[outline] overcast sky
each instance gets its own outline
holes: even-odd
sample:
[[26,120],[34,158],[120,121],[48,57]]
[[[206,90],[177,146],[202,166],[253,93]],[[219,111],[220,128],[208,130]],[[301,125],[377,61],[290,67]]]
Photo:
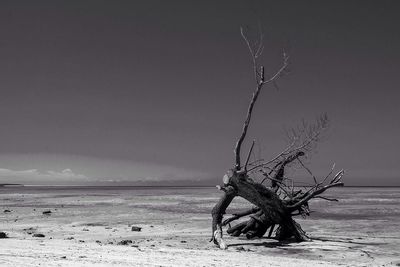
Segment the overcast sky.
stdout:
[[257,139],[256,152],[267,159],[284,148],[283,128],[296,125],[303,119],[311,121],[325,111],[331,118],[330,131],[309,164],[318,176],[326,173],[334,161],[338,168],[346,169],[345,183],[349,185],[400,185],[400,159],[399,155],[400,113],[399,71],[400,67],[400,4],[396,1],[134,1],[81,1],[0,1],[0,182],[47,183],[69,183],[117,181],[165,182],[217,184],[227,169],[233,167],[233,146],[241,130],[248,103],[254,88],[250,57],[238,30],[241,25],[256,28],[259,20],[265,34],[265,51],[262,60],[269,74],[279,67],[282,48],[288,49],[291,56],[290,75],[279,81],[280,90],[265,86],[256,107],[248,140]]

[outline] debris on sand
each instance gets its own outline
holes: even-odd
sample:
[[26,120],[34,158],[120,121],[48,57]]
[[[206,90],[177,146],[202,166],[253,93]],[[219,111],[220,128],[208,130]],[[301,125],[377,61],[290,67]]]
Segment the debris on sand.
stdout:
[[133,226],[132,225],[131,231],[135,231],[140,232],[142,228],[141,227]]
[[88,223],[82,225],[84,226],[107,226],[107,223],[99,222],[95,222],[93,223]]
[[6,209],[5,208],[4,213],[10,213],[12,211],[7,209]]
[[36,230],[36,228],[32,227],[28,227],[30,228],[25,228],[22,230],[26,231],[27,234],[33,234]]
[[46,236],[43,234],[38,233],[36,234],[31,235],[34,237],[38,237],[42,238]]
[[0,238],[8,238],[7,234],[4,232],[0,232]]
[[123,240],[119,242],[118,241],[117,245],[128,245],[133,243],[132,240]]
[[43,211],[42,214],[48,215],[52,213],[50,210],[45,210],[47,211]]

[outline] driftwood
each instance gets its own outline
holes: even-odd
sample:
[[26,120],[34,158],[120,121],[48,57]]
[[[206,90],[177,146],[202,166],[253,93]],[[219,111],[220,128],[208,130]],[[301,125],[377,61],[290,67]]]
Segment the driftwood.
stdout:
[[[299,215],[306,216],[310,214],[308,204],[311,199],[319,197],[328,200],[335,201],[337,200],[318,196],[329,188],[344,185],[341,181],[344,171],[339,171],[332,179],[333,168],[324,179],[319,182],[308,167],[300,159],[308,154],[313,148],[315,144],[321,137],[322,132],[327,128],[328,120],[326,115],[321,116],[315,123],[310,125],[305,123],[287,133],[289,144],[281,153],[269,160],[258,159],[250,162],[251,153],[254,146],[254,140],[251,146],[244,165],[241,165],[241,148],[246,136],[255,104],[264,86],[270,84],[276,85],[276,80],[286,73],[289,58],[285,52],[283,56],[283,63],[276,73],[269,78],[265,77],[263,66],[258,64],[258,59],[263,50],[262,33],[260,39],[252,43],[241,28],[241,34],[250,52],[252,60],[256,86],[249,105],[241,133],[234,148],[235,160],[234,166],[223,178],[224,186],[217,186],[224,193],[212,210],[212,239],[216,245],[223,249],[228,247],[223,238],[223,227],[229,225],[227,233],[233,236],[246,235],[247,238],[262,237],[268,232],[268,237],[272,237],[275,229],[275,238],[281,240],[292,238],[297,241],[306,241],[310,239],[293,217]],[[301,190],[295,187],[293,182],[285,176],[285,169],[291,164],[300,164],[313,178],[313,185]],[[235,197],[242,197],[255,206],[248,210],[238,213],[223,221],[223,217],[229,205]],[[231,223],[249,215],[249,219],[231,227]],[[262,173],[264,179],[259,183],[253,178],[256,173]],[[270,188],[264,185],[264,181],[270,181]]]

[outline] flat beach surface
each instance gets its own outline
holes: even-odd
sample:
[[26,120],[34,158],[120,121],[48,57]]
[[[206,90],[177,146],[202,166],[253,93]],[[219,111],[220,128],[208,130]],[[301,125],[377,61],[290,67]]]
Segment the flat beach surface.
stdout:
[[[143,188],[125,187],[121,188],[81,187],[0,187],[0,231],[6,232],[10,238],[0,240],[0,266],[265,266],[400,266],[400,188],[339,188],[329,191],[325,196],[335,196],[341,202],[329,202],[322,200],[315,200],[309,204],[314,213],[308,219],[297,219],[313,241],[300,243],[281,243],[267,238],[248,240],[244,238],[232,238],[225,234],[229,250],[222,251],[209,242],[211,235],[210,225],[211,221],[210,211],[221,194],[214,188]],[[251,206],[245,202],[237,198],[227,213],[231,213]],[[131,231],[132,226],[142,227],[141,232]],[[50,209],[51,214],[42,214]],[[34,237],[41,233],[45,237]]]

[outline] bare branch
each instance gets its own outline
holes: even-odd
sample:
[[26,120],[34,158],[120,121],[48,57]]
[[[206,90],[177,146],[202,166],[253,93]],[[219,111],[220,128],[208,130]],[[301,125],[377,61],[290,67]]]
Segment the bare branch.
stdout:
[[308,167],[305,166],[302,161],[298,158],[297,159],[304,169],[306,169],[309,174],[311,175],[314,180],[315,184],[316,184],[318,183],[316,178]]
[[273,82],[282,75],[289,64],[289,57],[284,51],[283,56],[283,64],[277,72],[268,79],[264,81],[263,80],[263,85],[264,84],[268,83]]
[[291,210],[295,210],[299,208],[299,207],[303,205],[315,196],[320,194],[327,190],[329,188],[334,187],[341,186],[345,185],[341,182],[339,182],[337,183],[329,184],[311,193],[310,193],[298,202],[292,205],[287,206],[288,209]]
[[247,168],[250,157],[255,143],[255,140],[253,140],[251,147],[248,153],[247,159],[246,160],[245,165],[244,167],[246,172],[247,172]]
[[337,199],[324,197],[322,196],[316,196],[313,198],[318,198],[323,199],[329,201],[333,201],[337,202],[340,200]]
[[258,212],[261,209],[257,207],[254,207],[250,209],[243,212],[237,213],[238,214],[233,214],[233,216],[227,219],[222,222],[222,226],[224,226],[228,224],[233,221],[248,215]]
[[245,138],[250,122],[254,105],[262,88],[262,84],[258,85],[257,85],[256,91],[253,94],[248,110],[247,114],[246,119],[243,126],[242,132],[237,142],[234,150],[235,156],[235,168],[236,170],[240,170],[241,166],[240,156],[240,152],[241,146]]
[[[321,183],[316,184],[316,185],[307,192],[298,198],[296,198],[300,200],[295,203],[296,204],[288,205],[288,209],[291,210],[295,210],[297,209],[306,203],[311,199],[320,194],[321,194],[331,187],[343,186],[344,185],[341,181],[340,183],[341,178],[344,174],[344,170],[340,170],[331,181],[330,183],[320,188]],[[292,201],[294,200],[293,198]]]
[[258,83],[257,63],[257,58],[256,53],[253,48],[250,42],[250,41],[244,32],[243,28],[241,26],[240,29],[241,35],[246,44],[251,55],[252,62],[253,66],[253,69],[255,81],[258,85],[259,81]]
[[249,39],[244,32],[242,26],[240,29],[241,35],[247,46],[249,50],[253,64],[254,77],[256,84],[256,88],[252,96],[248,109],[246,118],[243,127],[242,132],[237,142],[234,150],[235,156],[235,170],[241,170],[241,165],[240,152],[242,144],[246,136],[248,128],[250,123],[253,110],[255,103],[257,100],[263,86],[264,85],[277,79],[281,76],[288,65],[288,60],[289,58],[285,52],[283,56],[283,64],[279,70],[271,77],[267,80],[265,80],[264,68],[262,65],[260,68],[260,72],[257,71],[258,67],[257,58],[260,54],[263,48],[263,36],[260,31],[260,37],[257,48],[255,50],[252,46]]
[[286,148],[271,159],[267,161],[258,161],[257,165],[253,162],[249,164],[253,167],[249,168],[249,172],[258,168],[262,168],[272,163],[276,162],[301,151],[304,152],[308,152],[312,150],[321,139],[323,133],[328,129],[329,123],[329,119],[326,114],[322,114],[313,124],[308,124],[303,120],[301,125],[286,131],[287,139],[290,141]]

